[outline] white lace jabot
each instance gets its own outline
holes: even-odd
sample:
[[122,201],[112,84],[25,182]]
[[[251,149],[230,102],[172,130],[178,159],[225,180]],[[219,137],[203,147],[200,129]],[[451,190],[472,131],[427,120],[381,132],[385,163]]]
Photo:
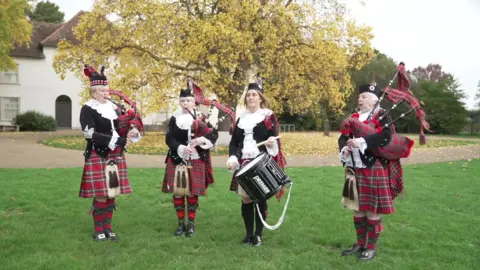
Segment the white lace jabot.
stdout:
[[115,110],[116,107],[117,106],[110,101],[105,102],[107,103],[101,103],[94,99],[92,99],[87,102],[84,104],[90,107],[99,113],[102,117],[110,120],[114,120],[118,118],[118,116]]

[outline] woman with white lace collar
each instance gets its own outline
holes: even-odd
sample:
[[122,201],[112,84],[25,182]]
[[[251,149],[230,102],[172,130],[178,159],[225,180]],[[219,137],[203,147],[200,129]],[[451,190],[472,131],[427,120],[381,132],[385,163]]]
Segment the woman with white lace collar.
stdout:
[[[194,227],[198,205],[199,196],[205,196],[207,189],[214,181],[211,163],[210,150],[216,142],[218,138],[218,134],[217,130],[213,128],[195,108],[195,99],[190,89],[181,89],[179,100],[181,110],[170,118],[166,135],[166,144],[170,148],[165,161],[166,167],[162,188],[162,192],[173,194],[173,203],[176,210],[178,221],[178,226],[173,235],[180,236],[184,234],[187,238],[193,236],[195,232]],[[188,224],[185,224],[185,196],[187,202]]]
[[91,212],[94,222],[94,241],[104,241],[108,239],[112,241],[119,241],[118,236],[110,230],[115,204],[115,197],[120,194],[131,194],[131,187],[128,179],[126,159],[123,152],[128,139],[133,142],[140,141],[140,135],[137,129],[130,130],[126,136],[119,136],[118,131],[118,115],[117,106],[108,100],[109,90],[107,79],[104,73],[104,67],[100,68],[100,73],[86,64],[83,72],[90,80],[92,98],[82,106],[80,114],[80,121],[83,133],[87,143],[85,154],[85,162],[80,189],[79,196],[83,198],[94,198]]
[[[354,209],[354,215],[353,219],[358,241],[350,248],[342,252],[342,256],[359,254],[359,260],[370,260],[376,256],[376,244],[380,234],[383,230],[383,225],[381,219],[381,214],[391,214],[394,212],[393,199],[389,179],[389,171],[386,164],[390,161],[374,155],[371,150],[385,146],[390,142],[392,134],[391,127],[381,129],[386,123],[391,122],[389,115],[378,122],[379,116],[383,115],[385,111],[379,107],[372,113],[379,96],[382,94],[381,89],[374,85],[366,84],[359,87],[360,94],[358,101],[359,112],[349,116],[357,119],[361,122],[366,121],[371,112],[373,117],[369,120],[368,124],[380,128],[381,132],[364,137],[354,138],[352,134],[348,135],[342,134],[339,139],[340,158],[343,164],[348,168],[348,172],[352,171],[351,176],[355,181],[351,186],[355,185],[358,195],[354,196],[357,206],[348,208]],[[351,190],[347,185],[347,180],[344,190],[344,199],[351,197]]]
[[[227,166],[230,171],[235,171],[239,169],[242,163],[253,159],[262,152],[268,152],[282,168],[286,163],[281,150],[280,140],[274,138],[279,135],[278,125],[278,121],[275,115],[271,110],[267,108],[268,103],[263,93],[263,89],[256,83],[250,83],[244,100],[247,111],[240,116],[233,131],[229,147],[229,157],[227,161]],[[263,224],[257,211],[254,211],[254,204],[234,178],[232,178],[230,190],[242,196],[242,205],[241,209],[246,231],[246,235],[242,243],[247,245],[260,246],[263,241]],[[260,201],[258,204],[264,220],[267,218],[267,201]],[[257,147],[257,143],[261,142],[267,140],[267,144]],[[255,234],[253,232],[255,222]]]

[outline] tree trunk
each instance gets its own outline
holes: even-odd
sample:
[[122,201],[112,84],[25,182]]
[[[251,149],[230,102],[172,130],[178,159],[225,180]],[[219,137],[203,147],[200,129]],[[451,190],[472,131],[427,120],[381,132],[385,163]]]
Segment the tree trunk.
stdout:
[[330,123],[328,118],[327,118],[326,119],[325,118],[323,122],[324,124],[323,123],[324,130],[324,136],[329,136],[330,127]]
[[[218,124],[218,131],[229,131],[231,123],[232,123],[231,118],[232,117],[227,116],[223,121]],[[226,113],[221,110],[219,110],[218,118],[221,119],[219,118],[223,117]]]
[[[234,119],[231,119],[231,117],[227,115],[223,121],[218,124],[218,131],[229,131],[231,126],[232,122]],[[228,104],[222,103],[226,105],[227,105],[233,110],[234,110],[237,114],[236,109],[238,101],[236,100],[231,100]],[[224,111],[220,110],[219,111],[218,118],[220,118],[219,119],[227,114]],[[238,117],[238,115],[235,116]]]

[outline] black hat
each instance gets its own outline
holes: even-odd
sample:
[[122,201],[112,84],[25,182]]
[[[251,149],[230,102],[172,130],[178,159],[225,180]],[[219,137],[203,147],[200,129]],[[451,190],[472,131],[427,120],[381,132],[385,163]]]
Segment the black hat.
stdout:
[[101,66],[100,69],[100,73],[99,73],[92,67],[87,64],[85,64],[84,69],[84,73],[90,80],[90,86],[103,85],[108,85],[107,77],[104,75],[105,66]]
[[247,91],[250,90],[255,90],[261,92],[263,95],[264,91],[263,88],[257,83],[249,83]]
[[362,84],[364,85],[360,85],[358,89],[360,94],[366,92],[371,93],[377,96],[378,97],[380,97],[382,93],[381,89],[377,86],[372,84]]
[[180,94],[180,98],[183,97],[194,97],[194,96],[191,91],[190,89],[181,89]]

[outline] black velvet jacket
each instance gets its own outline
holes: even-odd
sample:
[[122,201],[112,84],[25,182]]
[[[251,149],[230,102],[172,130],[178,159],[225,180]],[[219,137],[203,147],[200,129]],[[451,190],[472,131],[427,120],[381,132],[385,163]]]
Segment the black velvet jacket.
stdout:
[[[94,132],[91,139],[86,138],[87,144],[84,155],[86,160],[90,157],[92,146],[100,157],[107,158],[109,151],[108,145],[112,138],[113,132],[111,126],[110,120],[103,117],[98,112],[87,105],[83,105],[81,109],[80,116],[80,122],[82,131],[85,131],[85,128],[89,129],[94,128]],[[116,145],[124,148],[126,144],[126,137],[121,137],[117,139]],[[118,121],[113,119],[114,126],[118,133]]]
[[[271,128],[269,129],[264,121],[259,122],[253,129],[253,136],[254,140],[258,143],[262,142],[273,136],[273,137],[277,136],[278,132],[277,127],[277,121],[275,115],[271,114],[273,115],[269,116],[269,121],[268,125],[271,125]],[[245,131],[238,126],[242,118],[239,118],[234,129],[229,146],[229,156],[236,156],[239,161],[242,156],[243,143],[245,135]],[[260,152],[267,152],[266,145],[258,146]]]
[[[178,155],[177,150],[180,145],[188,145],[188,130],[181,129],[177,125],[175,116],[171,116],[166,134],[166,143],[169,149],[165,162],[167,161],[168,157],[172,158],[175,165],[180,165],[184,160]],[[210,149],[204,149],[197,145],[196,148],[201,160],[206,160],[210,154]],[[203,137],[207,139],[213,144],[215,144],[218,138],[218,132],[215,128],[213,131]],[[208,127],[212,128],[212,125],[208,123]]]
[[[367,147],[365,154],[360,154],[361,159],[365,166],[369,168],[375,163],[377,158],[381,161],[384,166],[388,163],[388,160],[375,156],[372,154],[371,150],[375,148],[382,147],[386,146],[390,142],[392,134],[392,130],[391,126],[387,128],[383,128],[381,133],[374,134],[364,137]],[[347,136],[343,134],[338,139],[339,152],[344,147],[349,139],[353,138],[353,135]],[[383,126],[387,123],[391,122],[390,115],[378,122]],[[381,109],[376,115],[380,116],[385,112]]]

